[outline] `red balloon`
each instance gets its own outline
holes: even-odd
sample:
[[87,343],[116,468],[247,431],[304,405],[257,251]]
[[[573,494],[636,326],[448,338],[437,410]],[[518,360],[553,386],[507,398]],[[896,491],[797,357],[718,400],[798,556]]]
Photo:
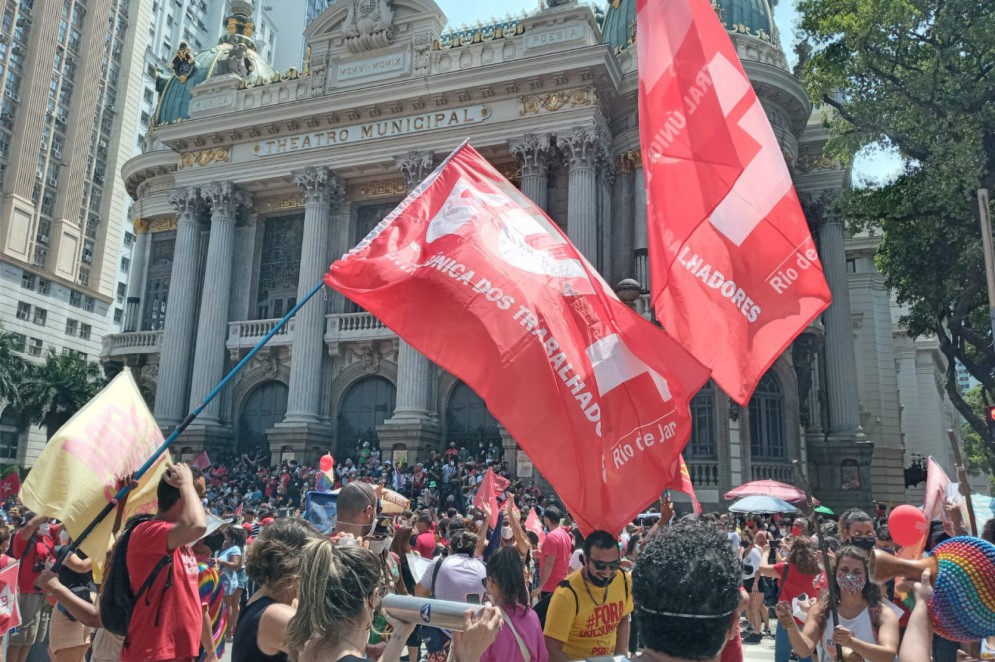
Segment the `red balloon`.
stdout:
[[320,458],[320,467],[323,473],[327,473],[333,470],[334,464],[334,458],[330,454],[326,454]]
[[927,533],[929,529],[924,513],[919,509],[910,505],[900,505],[892,510],[888,522],[888,526],[891,537],[897,544],[904,547],[917,544]]

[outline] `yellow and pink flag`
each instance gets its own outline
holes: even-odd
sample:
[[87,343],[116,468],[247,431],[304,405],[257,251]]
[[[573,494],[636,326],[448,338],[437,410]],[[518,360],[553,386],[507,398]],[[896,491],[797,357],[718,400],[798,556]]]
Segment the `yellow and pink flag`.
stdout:
[[[125,368],[96,396],[51,437],[20,490],[20,499],[32,511],[60,519],[72,537],[77,538],[99,513],[115,496],[119,482],[139,469],[155,452],[163,442],[163,437],[129,370]],[[125,509],[124,520],[139,513],[155,512],[157,507],[156,488],[170,458],[168,452],[163,453],[130,493]],[[115,516],[112,512],[83,542],[80,548],[93,560],[95,581],[101,581],[105,556],[112,543],[112,530]]]

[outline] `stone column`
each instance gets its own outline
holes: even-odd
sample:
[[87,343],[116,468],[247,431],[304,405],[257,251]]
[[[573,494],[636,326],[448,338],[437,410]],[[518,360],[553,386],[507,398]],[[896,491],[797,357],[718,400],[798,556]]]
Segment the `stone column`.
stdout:
[[[324,303],[320,296],[316,296],[298,311],[295,323],[287,414],[284,423],[305,424],[317,424],[321,410],[322,359],[325,352],[324,335],[325,326]],[[304,191],[305,200],[304,240],[301,249],[298,301],[302,300],[327,270],[329,265],[327,253],[330,213],[330,206],[339,206],[344,196],[344,188],[338,178],[325,167],[309,167],[293,176],[295,183]]]
[[569,167],[567,233],[574,246],[593,264],[597,264],[598,249],[596,164],[605,150],[604,141],[601,130],[594,126],[574,126],[569,135],[558,138],[558,145],[565,156]]
[[648,239],[646,185],[640,149],[631,153],[634,166],[634,224],[633,232],[634,242],[633,259],[634,277],[643,288],[644,292],[648,292],[650,287],[648,256]]
[[151,237],[146,226],[141,233],[136,226],[137,236],[132,253],[131,269],[128,282],[126,303],[123,328],[123,332],[131,332],[138,331],[140,326],[140,318],[141,298],[144,293],[146,278],[148,257],[151,241]]
[[598,260],[595,265],[603,275],[608,276],[613,269],[612,240],[614,233],[614,219],[612,195],[616,174],[614,164],[610,157],[611,153],[606,150],[599,161],[597,173],[598,215]]
[[170,195],[169,200],[177,212],[177,227],[173,261],[171,270],[170,289],[164,326],[158,381],[154,408],[158,425],[164,429],[176,426],[187,414],[189,379],[195,335],[195,326],[197,297],[197,259],[200,249],[200,230],[197,217],[204,203],[197,188],[181,188]]
[[860,428],[853,327],[846,270],[845,231],[841,220],[831,217],[826,219],[820,230],[821,258],[824,272],[834,301],[824,314],[825,326],[825,345],[829,412],[829,436],[850,439],[863,435]]
[[610,284],[615,285],[624,279],[634,277],[632,256],[634,246],[633,242],[635,208],[634,203],[634,163],[628,154],[620,154],[615,161],[615,180],[613,190],[613,218],[612,239],[609,245],[612,254]]
[[[210,202],[212,210],[206,269],[199,316],[193,378],[191,384],[190,409],[198,406],[223,377],[227,352],[225,346],[228,330],[228,317],[234,254],[234,238],[236,215],[239,209],[248,205],[249,197],[231,182],[215,182],[202,189],[203,196]],[[220,422],[220,404],[216,398],[201,414],[196,424],[200,427],[217,426]]]
[[[428,359],[402,339],[399,338],[397,392],[394,414],[378,430],[382,448],[389,448],[396,443],[405,443],[410,456],[417,456],[424,445],[438,442],[441,436],[433,398],[435,375],[433,364]],[[434,168],[434,155],[430,152],[411,151],[407,155],[395,158],[397,169],[404,174],[409,191],[415,188]]]
[[522,171],[521,192],[540,208],[548,213],[548,165],[551,148],[550,134],[539,134],[527,133],[521,140],[509,142],[509,150],[518,160]]

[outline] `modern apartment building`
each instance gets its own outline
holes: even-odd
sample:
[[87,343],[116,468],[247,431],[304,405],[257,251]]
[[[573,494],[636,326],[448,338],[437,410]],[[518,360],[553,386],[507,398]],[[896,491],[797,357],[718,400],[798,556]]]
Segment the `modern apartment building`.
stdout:
[[[5,2],[0,23],[0,74],[4,92],[0,106],[0,320],[6,330],[18,334],[22,353],[37,361],[50,349],[97,359],[103,336],[117,330],[122,320],[130,261],[129,250],[134,237],[126,223],[129,199],[119,174],[122,163],[134,155],[142,94],[142,56],[148,41],[147,31],[133,29],[152,20],[152,0],[22,0]],[[30,465],[45,442],[43,430],[11,431],[12,415],[0,402],[0,426],[4,430],[0,459]]]

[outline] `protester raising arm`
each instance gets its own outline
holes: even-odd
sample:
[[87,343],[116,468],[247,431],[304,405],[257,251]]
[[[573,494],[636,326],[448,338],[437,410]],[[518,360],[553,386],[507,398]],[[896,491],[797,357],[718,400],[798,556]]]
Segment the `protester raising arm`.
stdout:
[[922,573],[921,581],[914,583],[915,605],[909,619],[907,627],[899,653],[898,662],[930,662],[932,646],[932,631],[928,611],[928,605],[932,597],[931,573],[928,569]]
[[197,540],[206,533],[206,514],[195,488],[193,476],[190,467],[185,464],[177,464],[169,466],[165,473],[165,481],[180,492],[180,499],[181,509],[168,534],[167,546],[170,551]]
[[515,503],[514,496],[510,494],[506,504],[506,519],[510,524],[515,542],[515,545],[521,557],[525,558],[531,547],[521,524],[519,511]]

